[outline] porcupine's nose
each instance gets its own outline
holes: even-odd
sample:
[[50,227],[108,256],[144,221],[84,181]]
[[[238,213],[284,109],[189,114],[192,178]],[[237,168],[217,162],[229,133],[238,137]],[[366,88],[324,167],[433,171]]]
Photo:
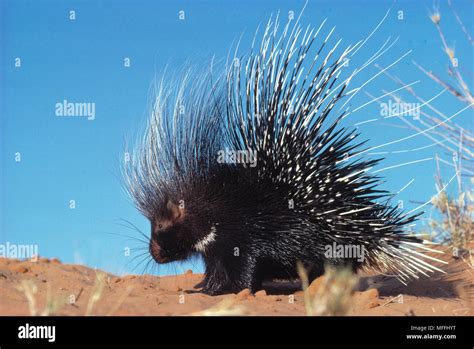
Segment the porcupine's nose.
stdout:
[[150,241],[150,245],[149,250],[150,248],[150,253],[156,262],[160,263],[164,263],[168,261],[168,258],[163,256],[163,252],[161,247],[160,246],[155,240],[151,239]]

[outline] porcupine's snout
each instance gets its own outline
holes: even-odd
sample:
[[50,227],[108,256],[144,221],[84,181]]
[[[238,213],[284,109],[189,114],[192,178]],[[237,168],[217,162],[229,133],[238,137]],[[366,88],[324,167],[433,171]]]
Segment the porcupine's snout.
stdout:
[[151,232],[149,246],[149,251],[154,260],[158,263],[166,263],[174,261],[186,259],[189,255],[193,244],[192,233],[187,227],[184,221],[186,216],[184,208],[181,208],[169,200],[164,206],[157,217],[151,219]]
[[169,258],[166,256],[166,252],[164,250],[155,239],[151,238],[150,240],[149,247],[150,254],[157,263],[165,263],[169,262]]
[[185,234],[180,227],[172,227],[166,231],[151,235],[149,246],[149,251],[151,255],[156,262],[161,264],[186,259],[190,253],[190,248],[184,241],[183,233]]
[[152,233],[150,238],[149,247],[149,251],[154,260],[158,263],[166,263],[185,258],[185,253],[179,248],[180,244],[179,243],[180,239],[178,238],[179,232],[177,227],[171,227],[165,230],[157,231],[152,228]]

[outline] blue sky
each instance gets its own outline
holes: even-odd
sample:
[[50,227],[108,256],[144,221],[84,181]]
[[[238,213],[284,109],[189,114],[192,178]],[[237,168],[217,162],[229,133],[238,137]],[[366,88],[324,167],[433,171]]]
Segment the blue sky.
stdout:
[[[140,236],[120,225],[120,219],[129,220],[147,234],[149,224],[135,209],[122,189],[119,168],[125,139],[132,139],[142,127],[146,117],[150,85],[166,66],[169,73],[178,72],[185,63],[203,70],[213,57],[225,59],[232,45],[241,37],[241,53],[249,46],[256,28],[279,10],[285,19],[289,10],[299,12],[305,2],[299,1],[176,1],[0,1],[0,153],[0,243],[39,244],[40,255],[59,258],[65,263],[82,263],[116,273],[131,272],[137,263],[130,262],[134,255],[124,256],[124,248],[141,246],[121,235]],[[384,23],[351,63],[354,67],[372,55],[389,36],[400,38],[392,49],[377,62],[386,67],[411,49],[410,54],[390,70],[407,82],[420,81],[415,87],[419,95],[428,100],[442,90],[412,65],[413,60],[445,77],[448,63],[435,29],[428,17],[431,1],[322,1],[310,0],[302,18],[302,24],[317,26],[327,17],[326,31],[336,25],[333,43],[341,37],[343,44],[355,43],[371,32],[390,7],[391,12]],[[425,162],[380,172],[386,179],[384,189],[396,192],[411,180],[416,179],[400,196],[408,210],[416,206],[411,200],[425,202],[436,192],[434,183],[435,161]],[[472,74],[473,52],[445,4],[441,4],[443,28],[463,66]],[[361,125],[360,130],[373,146],[411,135],[416,131],[395,126],[403,124],[395,118],[390,126],[376,122]],[[65,99],[72,102],[95,102],[95,119],[57,117],[54,106]],[[421,151],[388,155],[379,168],[431,157],[438,153],[450,159],[441,148],[431,147]],[[367,85],[351,104],[355,108],[370,100],[365,92],[378,96],[399,86],[381,75]],[[375,102],[351,115],[348,125],[380,117],[380,107]],[[464,106],[445,92],[433,103],[449,117]],[[389,152],[431,145],[430,139],[418,136],[382,149]],[[473,33],[473,9],[471,1],[454,1],[455,7]],[[200,269],[199,260],[191,263],[161,267],[159,273],[176,273],[188,268]],[[472,131],[472,108],[457,116],[456,121]],[[372,77],[378,71],[372,66],[354,82],[354,87]],[[442,173],[449,178],[455,173],[447,166]],[[178,19],[179,10],[185,10],[185,21]],[[398,10],[404,11],[404,20],[397,20]],[[70,10],[75,10],[76,20],[69,20]],[[124,67],[125,57],[130,58],[131,67]],[[21,58],[21,67],[15,67],[15,58]],[[15,162],[15,155],[21,152],[21,162]],[[70,200],[75,200],[76,208],[70,210]]]

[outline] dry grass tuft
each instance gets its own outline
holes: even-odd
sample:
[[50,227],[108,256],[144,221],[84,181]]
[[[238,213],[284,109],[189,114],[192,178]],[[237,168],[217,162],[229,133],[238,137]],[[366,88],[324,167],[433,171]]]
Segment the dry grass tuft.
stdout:
[[[472,236],[472,232],[474,229],[474,223],[473,219],[474,213],[474,193],[472,188],[463,190],[459,188],[457,197],[451,197],[444,191],[432,198],[431,204],[438,210],[439,218],[429,220],[429,225],[432,230],[432,236],[434,240],[446,244],[452,248],[454,257],[463,257],[469,255],[469,247]],[[443,183],[439,175],[437,177],[437,187],[442,188]]]
[[46,299],[46,303],[44,309],[40,312],[37,306],[37,297],[38,289],[36,284],[32,280],[24,279],[16,286],[17,290],[23,293],[27,301],[30,315],[33,316],[38,316],[36,315],[45,316],[54,315],[62,306],[66,305],[66,299],[62,297],[53,297],[51,291],[50,285],[47,286]]
[[346,314],[350,308],[354,287],[357,285],[358,278],[349,267],[338,267],[326,265],[324,277],[321,284],[313,296],[308,291],[309,284],[307,274],[303,266],[299,263],[298,268],[298,272],[302,281],[304,296],[305,307],[307,315],[312,316],[340,316]]
[[95,282],[90,295],[86,309],[85,315],[89,317],[92,313],[92,311],[94,306],[101,298],[105,284],[106,284],[107,275],[105,273],[101,272],[97,272]]
[[235,300],[230,298],[226,298],[215,306],[208,309],[190,314],[193,316],[239,316],[244,315],[247,313],[246,309],[243,305],[237,304]]

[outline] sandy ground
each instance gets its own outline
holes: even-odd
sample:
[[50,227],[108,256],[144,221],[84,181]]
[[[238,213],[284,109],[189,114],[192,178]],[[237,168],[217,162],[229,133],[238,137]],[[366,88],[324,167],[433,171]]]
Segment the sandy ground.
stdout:
[[[35,261],[24,261],[0,258],[0,315],[187,315],[194,314],[207,315],[305,315],[304,295],[298,282],[272,282],[265,284],[265,290],[258,292],[254,295],[245,290],[239,293],[213,297],[202,294],[197,286],[202,278],[202,274],[195,274],[190,270],[181,275],[161,277],[146,275],[139,276],[133,275],[119,277],[79,265],[63,264],[56,259],[39,258]],[[366,315],[370,316],[391,315],[446,315],[450,316],[473,315],[472,308],[474,271],[466,259],[454,259],[449,253],[443,258],[450,263],[443,268],[448,274],[437,274],[428,279],[413,282],[405,286],[392,278],[380,275],[361,274],[356,290],[351,299],[348,315]],[[317,279],[309,288],[310,292],[316,292],[322,279]]]

